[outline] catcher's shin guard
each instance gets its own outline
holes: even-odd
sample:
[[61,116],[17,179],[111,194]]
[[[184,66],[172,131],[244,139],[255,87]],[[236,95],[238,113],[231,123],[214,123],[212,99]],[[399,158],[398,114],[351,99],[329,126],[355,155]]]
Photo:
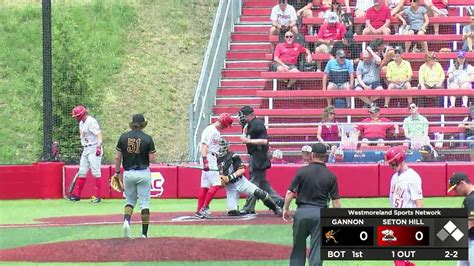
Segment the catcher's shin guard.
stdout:
[[275,214],[280,215],[282,212],[281,208],[275,204],[275,203],[268,194],[268,193],[261,189],[256,189],[254,192],[254,196],[258,199],[262,201],[266,207],[267,207],[275,213]]

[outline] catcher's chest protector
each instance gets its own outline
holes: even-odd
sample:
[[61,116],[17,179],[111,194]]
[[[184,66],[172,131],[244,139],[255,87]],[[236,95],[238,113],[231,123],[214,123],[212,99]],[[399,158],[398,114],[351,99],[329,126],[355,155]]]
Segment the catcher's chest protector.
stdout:
[[226,155],[218,159],[218,163],[219,173],[222,175],[228,175],[234,172],[235,170],[233,164],[233,158],[234,153],[232,152],[228,152]]

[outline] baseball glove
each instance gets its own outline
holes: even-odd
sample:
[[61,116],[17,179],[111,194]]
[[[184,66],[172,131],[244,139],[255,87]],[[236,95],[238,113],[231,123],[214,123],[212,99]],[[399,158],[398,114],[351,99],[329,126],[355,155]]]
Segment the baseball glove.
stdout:
[[228,177],[229,176],[222,175],[220,176],[221,184],[222,186],[226,186],[229,182],[230,181]]
[[118,192],[122,192],[123,190],[123,184],[120,179],[119,175],[115,174],[111,177],[110,184],[111,188],[114,190]]

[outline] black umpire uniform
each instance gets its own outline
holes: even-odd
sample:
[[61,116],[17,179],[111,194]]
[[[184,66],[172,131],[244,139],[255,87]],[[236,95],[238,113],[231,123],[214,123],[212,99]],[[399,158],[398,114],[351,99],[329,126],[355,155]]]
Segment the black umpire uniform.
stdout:
[[[263,190],[267,192],[272,199],[278,206],[282,207],[284,200],[278,193],[276,193],[266,178],[266,171],[272,166],[268,155],[269,145],[258,145],[247,143],[247,150],[250,157],[250,181]],[[243,127],[246,128],[246,136],[251,139],[268,139],[267,131],[264,123],[261,119],[254,117],[248,122],[244,120],[246,116],[254,113],[254,109],[249,106],[245,106],[240,109],[239,114],[240,122]],[[255,207],[256,199],[253,195],[249,195],[243,208],[242,209],[241,214],[255,213]]]
[[321,243],[320,214],[321,208],[327,208],[330,200],[333,200],[333,207],[340,207],[339,198],[338,184],[336,176],[326,168],[324,162],[326,155],[327,149],[324,144],[319,143],[311,145],[312,153],[309,165],[302,167],[297,173],[292,181],[285,198],[283,218],[286,221],[289,217],[289,206],[296,195],[296,202],[297,208],[294,215],[293,226],[293,247],[290,258],[290,266],[304,266],[306,261],[306,238],[310,236],[310,243],[309,266],[322,265],[320,254]]

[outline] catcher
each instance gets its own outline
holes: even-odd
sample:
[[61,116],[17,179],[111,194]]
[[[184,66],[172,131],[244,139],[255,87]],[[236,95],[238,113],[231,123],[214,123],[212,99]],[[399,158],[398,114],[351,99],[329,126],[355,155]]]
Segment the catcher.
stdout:
[[238,208],[239,194],[243,193],[247,195],[254,195],[258,199],[262,200],[263,203],[277,215],[282,215],[282,209],[278,206],[275,203],[268,194],[268,193],[261,189],[244,177],[245,167],[242,163],[241,158],[236,154],[228,150],[228,143],[225,139],[221,139],[219,145],[218,160],[217,160],[222,186],[225,186],[226,191],[228,215],[231,216],[239,216],[240,214]]
[[[153,138],[141,131],[146,127],[147,122],[142,114],[134,114],[130,126],[132,130],[121,135],[116,146],[115,167],[116,174],[111,178],[111,187],[120,192],[124,189],[124,193],[126,198],[126,202],[124,208],[124,214],[123,233],[124,237],[131,238],[130,222],[134,207],[139,199],[141,211],[142,231],[142,238],[147,238],[150,212],[149,209],[151,181],[151,175],[149,167],[150,161],[154,161],[156,152]],[[124,186],[120,180],[120,168],[122,163],[124,170],[123,176]]]

